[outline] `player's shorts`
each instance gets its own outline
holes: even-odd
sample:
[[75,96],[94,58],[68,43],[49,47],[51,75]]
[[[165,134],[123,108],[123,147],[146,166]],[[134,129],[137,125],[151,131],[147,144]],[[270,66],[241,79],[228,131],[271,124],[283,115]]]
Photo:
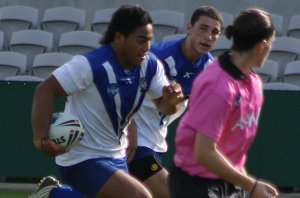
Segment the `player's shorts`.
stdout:
[[168,179],[169,189],[170,194],[172,198],[193,197],[209,198],[212,197],[218,198],[224,197],[245,198],[245,191],[240,187],[227,182],[221,179],[217,179],[201,178],[202,177],[188,175],[185,171],[183,171],[179,168],[178,168],[173,165],[170,170]]
[[130,174],[137,178],[141,181],[144,181],[161,170],[163,168],[161,164],[161,158],[163,153],[156,152],[146,147],[138,147],[135,153],[135,155],[133,159],[129,164],[129,170]]
[[128,174],[127,158],[118,159],[108,158],[97,158],[95,159],[90,159],[75,165],[66,167],[60,166],[57,165],[59,173],[60,173],[63,183],[69,185],[73,188],[80,192],[84,195],[88,197],[96,197],[97,192],[101,189],[108,179],[118,170],[122,170]]

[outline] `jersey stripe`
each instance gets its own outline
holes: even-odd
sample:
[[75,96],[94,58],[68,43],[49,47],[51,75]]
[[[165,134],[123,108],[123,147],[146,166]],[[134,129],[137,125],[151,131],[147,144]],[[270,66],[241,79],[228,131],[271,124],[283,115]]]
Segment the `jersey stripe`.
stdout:
[[175,65],[176,65],[174,60],[172,56],[169,56],[169,57],[165,59],[165,63],[166,62],[168,67],[169,67],[171,81],[172,80],[174,79],[171,79],[177,76],[177,71]]
[[[117,84],[117,82],[115,74],[113,71],[111,64],[109,62],[105,62],[104,64],[103,62],[103,65],[108,77],[109,84]],[[116,105],[116,104],[120,104],[121,102],[120,96],[121,95],[117,94],[114,96],[114,100],[116,108],[116,112],[119,117],[121,117],[121,113],[119,112],[121,112],[120,107],[121,107],[120,105]],[[119,129],[119,126],[118,127]]]
[[[136,108],[132,108],[131,111],[126,118],[126,123],[123,124],[127,124],[128,123],[131,116],[137,111],[141,104],[142,100],[143,100],[145,95],[145,91],[142,90],[142,88],[141,84],[139,84],[136,98],[134,103],[134,107]],[[140,71],[140,81],[145,78],[145,72],[146,74],[145,68],[148,68],[143,66],[143,65],[147,66],[148,64],[148,59],[147,59],[142,63]],[[127,125],[122,126],[124,127]]]
[[[111,97],[108,96],[109,92],[108,94],[110,88],[109,85],[114,84],[116,85],[117,84],[116,77],[112,74],[114,74],[113,70],[109,62],[106,62],[102,64],[107,76],[108,82],[106,82],[107,86],[107,91],[103,91],[103,89],[98,89],[100,93],[107,112],[113,126],[114,132],[119,138],[119,125],[118,116],[119,108],[116,107],[116,101],[115,96],[119,94],[115,94],[114,96],[114,100],[110,100]],[[101,86],[97,84],[96,82],[96,86]],[[116,89],[118,89],[117,86]]]

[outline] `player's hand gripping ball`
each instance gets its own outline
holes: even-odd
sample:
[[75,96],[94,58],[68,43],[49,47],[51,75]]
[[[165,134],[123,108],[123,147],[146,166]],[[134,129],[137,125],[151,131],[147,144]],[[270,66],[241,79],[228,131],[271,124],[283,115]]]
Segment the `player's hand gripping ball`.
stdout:
[[64,113],[54,113],[52,117],[52,119],[49,132],[49,139],[53,140],[53,141],[61,146],[66,147],[71,147],[77,144],[83,139],[85,131],[82,124],[80,120],[73,115],[72,114]]

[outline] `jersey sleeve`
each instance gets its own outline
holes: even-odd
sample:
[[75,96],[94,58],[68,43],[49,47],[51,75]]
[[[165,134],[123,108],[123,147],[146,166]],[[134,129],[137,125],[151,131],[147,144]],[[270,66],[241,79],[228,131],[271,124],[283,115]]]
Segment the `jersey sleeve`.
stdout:
[[70,61],[66,63],[54,71],[53,74],[67,94],[71,94],[83,90],[89,86],[93,79],[92,71],[88,61],[84,56],[78,55],[73,57]]
[[153,78],[152,80],[148,91],[147,94],[150,99],[154,99],[158,98],[162,96],[162,91],[163,87],[169,85],[169,82],[167,77],[166,77],[164,69],[162,64],[158,59],[157,61],[157,68],[156,73]]
[[184,120],[185,124],[193,129],[199,133],[201,133],[217,142],[220,137],[225,126],[226,120],[227,120],[230,108],[230,103],[223,97],[218,93],[213,90],[209,89],[203,89],[198,92],[196,96],[191,96],[191,100],[193,100],[192,104],[190,104],[188,111],[185,115]]

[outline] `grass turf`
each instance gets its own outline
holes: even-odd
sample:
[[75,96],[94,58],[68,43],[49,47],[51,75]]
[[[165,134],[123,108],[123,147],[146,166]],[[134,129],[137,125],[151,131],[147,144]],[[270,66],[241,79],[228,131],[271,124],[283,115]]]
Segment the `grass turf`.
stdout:
[[8,191],[0,190],[0,197],[3,198],[27,198],[30,194],[31,196],[32,192],[28,192],[14,191]]

